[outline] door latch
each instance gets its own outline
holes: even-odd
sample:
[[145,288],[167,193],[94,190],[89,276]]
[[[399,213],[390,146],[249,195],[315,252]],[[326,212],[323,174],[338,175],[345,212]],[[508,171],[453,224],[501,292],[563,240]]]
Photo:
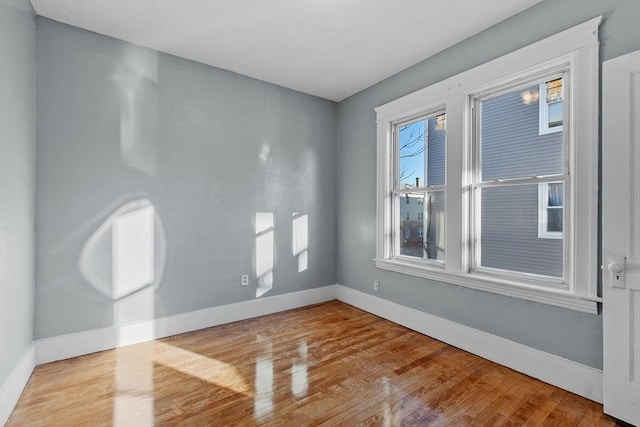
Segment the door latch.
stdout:
[[608,265],[608,269],[610,273],[610,286],[616,288],[625,288],[625,270],[626,258],[622,257],[612,257]]

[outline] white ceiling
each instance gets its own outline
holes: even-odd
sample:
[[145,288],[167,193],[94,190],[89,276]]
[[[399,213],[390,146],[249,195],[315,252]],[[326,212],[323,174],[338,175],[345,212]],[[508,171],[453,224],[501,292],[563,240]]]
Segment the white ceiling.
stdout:
[[37,14],[62,22],[151,48],[235,72],[330,100],[339,101],[418,62],[531,6],[541,0],[30,0]]

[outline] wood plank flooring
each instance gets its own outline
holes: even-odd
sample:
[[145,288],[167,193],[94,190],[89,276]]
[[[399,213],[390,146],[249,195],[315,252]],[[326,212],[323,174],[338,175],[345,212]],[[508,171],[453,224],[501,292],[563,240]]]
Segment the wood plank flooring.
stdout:
[[235,425],[296,426],[353,426],[362,425],[391,426],[476,426],[518,425],[535,426],[615,426],[615,420],[604,414],[601,405],[440,342],[340,302],[325,303],[175,336],[164,339],[47,364],[36,368],[6,426],[149,426],[153,425],[220,426]]

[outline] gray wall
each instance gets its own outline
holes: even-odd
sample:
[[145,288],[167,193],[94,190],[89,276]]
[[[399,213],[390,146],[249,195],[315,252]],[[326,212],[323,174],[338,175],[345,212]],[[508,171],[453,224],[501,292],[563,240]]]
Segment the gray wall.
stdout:
[[369,293],[373,293],[372,280],[381,279],[380,297],[408,306],[549,352],[597,368],[602,368],[602,322],[599,316],[586,314],[394,273],[376,269],[372,260],[375,256],[375,162],[376,156],[375,107],[417,90],[602,14],[605,18],[600,34],[602,59],[606,60],[640,48],[640,2],[633,0],[547,0],[529,9],[341,102],[338,106],[338,266],[337,274],[338,283]]
[[34,250],[35,156],[35,15],[27,0],[0,0],[0,388],[4,385],[9,375],[33,340],[34,306]]
[[[37,128],[38,132],[37,173],[37,240],[36,339],[176,314],[256,298],[255,244],[254,218],[257,211],[274,213],[275,255],[272,289],[262,297],[303,290],[336,283],[336,104],[215,68],[140,47],[39,17],[37,21]],[[129,211],[133,203],[153,205],[155,213],[155,283],[118,301],[110,292],[112,244],[110,219],[116,212]],[[309,215],[308,269],[298,273],[298,263],[292,252],[292,214]],[[241,274],[250,274],[250,287],[240,287]]]

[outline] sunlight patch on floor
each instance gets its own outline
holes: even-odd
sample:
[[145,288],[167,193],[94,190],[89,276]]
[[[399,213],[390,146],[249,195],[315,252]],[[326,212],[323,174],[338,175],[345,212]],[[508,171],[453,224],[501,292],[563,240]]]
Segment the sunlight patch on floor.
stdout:
[[168,344],[159,341],[155,343],[154,361],[159,364],[226,389],[249,396],[254,396],[251,387],[244,379],[244,378],[234,366],[218,360],[211,358]]

